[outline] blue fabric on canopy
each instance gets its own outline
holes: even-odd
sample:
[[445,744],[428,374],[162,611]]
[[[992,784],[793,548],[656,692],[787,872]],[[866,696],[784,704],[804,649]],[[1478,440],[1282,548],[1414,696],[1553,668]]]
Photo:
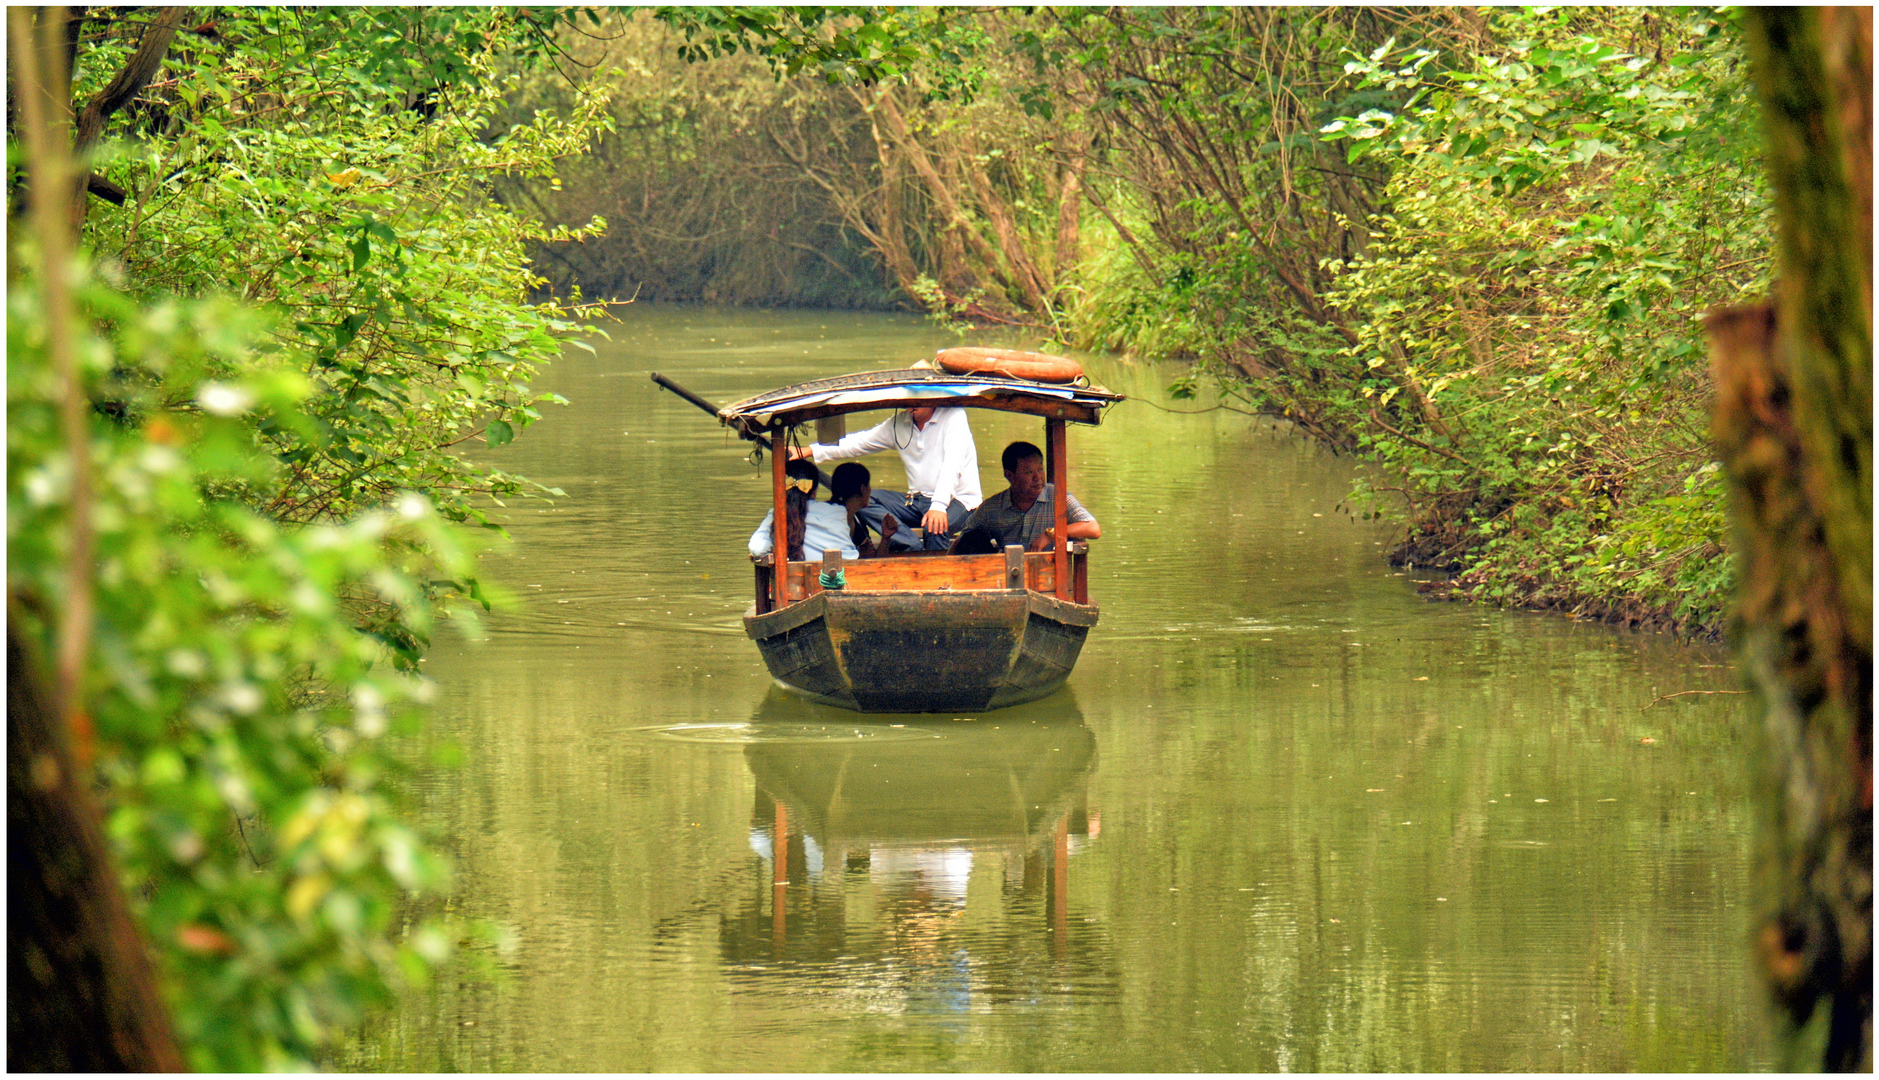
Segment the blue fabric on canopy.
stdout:
[[918,368],[861,373],[805,383],[768,392],[725,407],[718,414],[725,424],[750,430],[766,428],[778,422],[789,424],[800,422],[792,416],[812,410],[823,416],[884,406],[906,407],[926,402],[937,404],[967,404],[959,399],[974,399],[985,407],[1026,411],[1017,402],[1024,401],[1073,403],[1095,423],[1102,409],[1124,397],[1097,386],[1041,383],[988,374],[951,375]]

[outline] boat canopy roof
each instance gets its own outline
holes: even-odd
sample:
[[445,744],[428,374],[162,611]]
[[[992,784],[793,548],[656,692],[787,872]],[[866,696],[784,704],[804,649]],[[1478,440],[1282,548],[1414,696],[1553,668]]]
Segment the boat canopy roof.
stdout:
[[977,407],[1024,413],[1094,425],[1100,422],[1102,409],[1126,398],[1098,386],[1033,382],[996,374],[954,374],[931,369],[911,368],[861,373],[819,380],[770,391],[725,407],[718,412],[721,422],[750,435],[775,428],[792,426],[827,417],[860,411],[931,406]]

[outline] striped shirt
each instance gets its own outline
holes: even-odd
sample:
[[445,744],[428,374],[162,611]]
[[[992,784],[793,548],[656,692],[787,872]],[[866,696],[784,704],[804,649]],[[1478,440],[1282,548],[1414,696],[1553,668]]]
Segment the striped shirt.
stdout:
[[[986,499],[960,525],[959,532],[980,527],[995,536],[999,547],[1012,544],[1028,547],[1032,541],[1054,525],[1054,485],[1046,484],[1036,502],[1026,511],[1021,513],[1012,508],[1010,488],[1003,490]],[[1072,494],[1066,496],[1068,522],[1096,522],[1094,518]]]

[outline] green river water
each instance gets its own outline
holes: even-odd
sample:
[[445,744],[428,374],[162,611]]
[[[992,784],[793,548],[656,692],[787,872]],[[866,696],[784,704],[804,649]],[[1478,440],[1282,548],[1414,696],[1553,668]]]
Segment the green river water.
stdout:
[[[1745,954],[1751,819],[1744,712],[1735,689],[1725,653],[1561,618],[1428,602],[1382,559],[1389,533],[1341,509],[1355,467],[1265,422],[1168,398],[1174,368],[1084,357],[1092,381],[1130,395],[1098,428],[1070,428],[1070,488],[1104,525],[1091,553],[1090,592],[1103,611],[1066,690],[1033,704],[972,716],[866,717],[799,701],[774,688],[740,621],[753,589],[745,541],[767,508],[768,474],[724,428],[647,379],[657,369],[718,404],[796,381],[907,364],[957,340],[914,317],[632,306],[595,355],[574,350],[539,382],[572,400],[485,460],[567,491],[553,506],[515,504],[506,517],[515,541],[486,564],[518,604],[486,618],[480,641],[447,631],[424,667],[438,683],[436,721],[415,754],[454,744],[463,764],[421,773],[412,790],[457,866],[448,912],[500,927],[500,943],[470,948],[490,971],[442,979],[363,1032],[338,1068],[410,1071],[1736,1071],[1772,1063]],[[1041,443],[1041,422],[971,410],[986,495],[1003,488],[997,453],[1014,437]],[[892,455],[867,459],[878,487],[899,488],[902,470]]]

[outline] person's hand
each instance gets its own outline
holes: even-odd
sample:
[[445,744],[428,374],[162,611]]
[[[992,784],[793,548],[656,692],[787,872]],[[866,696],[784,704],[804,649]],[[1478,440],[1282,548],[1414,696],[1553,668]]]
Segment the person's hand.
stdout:
[[788,456],[787,460],[799,460],[812,457],[812,451],[810,447],[800,446],[792,446],[788,448]]
[[948,527],[948,517],[944,510],[937,509],[930,509],[922,518],[922,526],[930,536],[946,534]]
[[891,514],[884,517],[880,530],[880,538],[884,542],[894,535],[900,524],[899,520]]
[[1029,546],[1028,550],[1034,552],[1042,552],[1054,550],[1054,529],[1047,529],[1033,540]]

